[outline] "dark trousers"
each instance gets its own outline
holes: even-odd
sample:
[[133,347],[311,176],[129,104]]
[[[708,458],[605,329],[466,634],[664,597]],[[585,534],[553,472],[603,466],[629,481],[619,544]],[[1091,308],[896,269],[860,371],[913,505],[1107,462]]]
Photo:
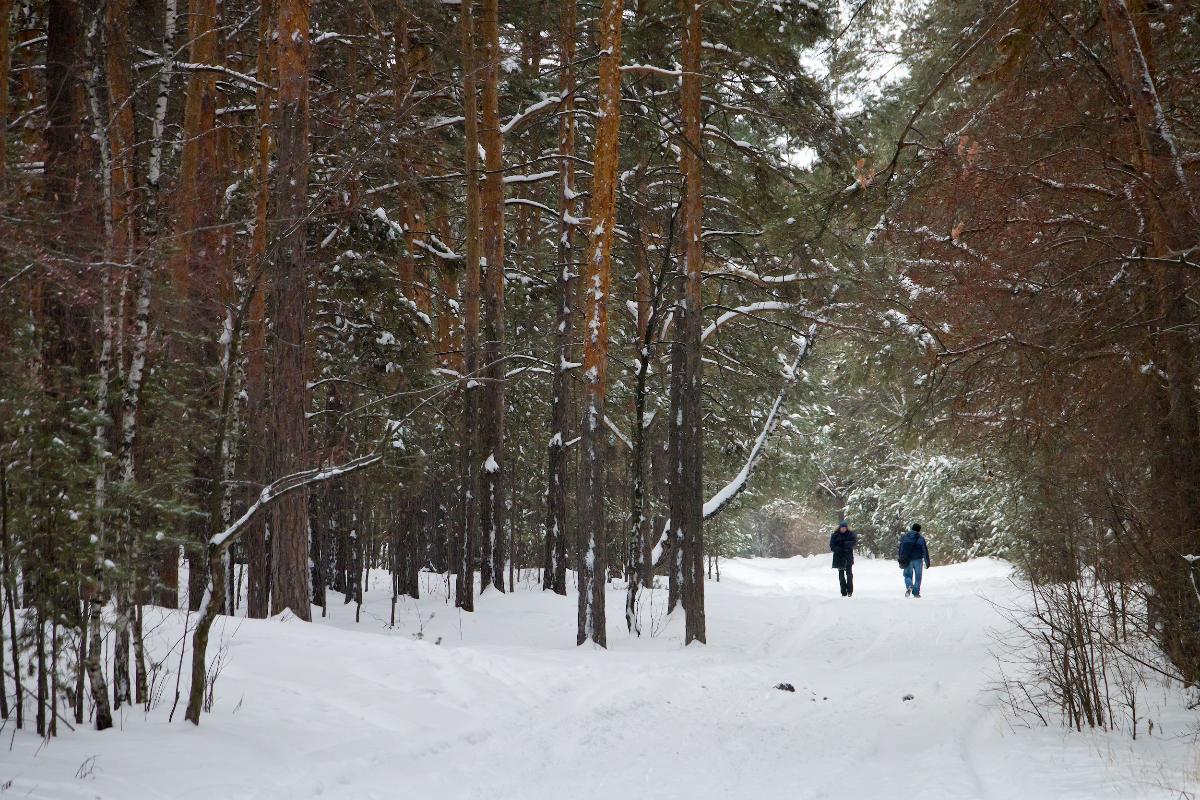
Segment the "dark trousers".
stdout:
[[853,591],[853,580],[852,565],[847,567],[838,569],[839,582],[842,596],[846,596],[851,595]]

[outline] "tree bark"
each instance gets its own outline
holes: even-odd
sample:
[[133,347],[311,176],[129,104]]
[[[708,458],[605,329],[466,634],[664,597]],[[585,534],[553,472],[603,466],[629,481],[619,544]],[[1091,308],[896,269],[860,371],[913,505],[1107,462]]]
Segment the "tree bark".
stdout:
[[[306,353],[305,338],[308,326],[308,280],[305,251],[308,174],[308,112],[309,0],[279,0],[277,9],[278,103],[278,143],[276,205],[280,226],[275,256],[271,261],[270,315],[272,326],[269,349],[272,399],[269,440],[269,460],[273,474],[287,474],[303,468],[308,456]],[[288,607],[299,619],[311,620],[311,591],[308,558],[308,504],[303,492],[296,492],[276,502],[271,515],[271,612],[276,615]]]
[[79,83],[76,73],[76,60],[81,51],[81,21],[76,0],[49,0],[46,11],[46,88],[47,92],[45,140],[44,193],[51,205],[65,211],[71,207],[77,197],[78,182],[83,174],[83,161],[80,143],[82,114]]
[[703,454],[701,394],[702,390],[701,334],[703,249],[702,238],[703,204],[700,152],[702,143],[701,74],[701,8],[699,0],[680,0],[685,26],[682,47],[683,70],[681,96],[684,139],[682,153],[685,198],[683,212],[683,273],[680,279],[680,298],[675,317],[676,334],[672,352],[671,415],[671,524],[675,530],[681,581],[681,599],[685,612],[685,645],[695,641],[705,642],[703,534],[703,493],[702,472]]
[[558,203],[559,213],[557,259],[558,270],[555,351],[557,358],[554,374],[550,440],[548,446],[548,474],[543,587],[561,595],[566,595],[567,463],[565,444],[571,429],[572,409],[569,379],[575,287],[574,242],[577,194],[574,181],[576,125],[575,114],[576,0],[562,0],[560,11],[559,51],[561,104],[558,128]]
[[[1177,556],[1200,548],[1200,398],[1196,390],[1197,350],[1191,331],[1196,323],[1188,295],[1191,285],[1184,271],[1168,264],[1150,266],[1154,305],[1148,359],[1158,367],[1148,377],[1159,408],[1161,439],[1149,466],[1167,513],[1154,516],[1155,535],[1167,539],[1153,546],[1150,584],[1154,590],[1148,594],[1151,611],[1161,623],[1160,644],[1189,684],[1200,678],[1200,600],[1191,584],[1190,572]],[[1157,92],[1153,56],[1154,41],[1145,4],[1134,0],[1105,0],[1100,7],[1136,128],[1137,149],[1130,160],[1150,177],[1140,183],[1152,246],[1150,255],[1167,259],[1195,244],[1198,216],[1179,145]]]
[[[194,337],[193,343],[174,341],[175,358],[202,372],[194,378],[196,387],[210,386],[207,372],[218,367],[218,340],[223,329],[225,314],[222,302],[231,296],[229,281],[218,255],[221,248],[217,228],[220,212],[219,134],[216,128],[216,113],[219,97],[215,70],[192,70],[188,72],[182,136],[182,150],[175,206],[178,250],[171,263],[176,305],[172,315],[183,329]],[[217,0],[190,0],[188,15],[189,62],[218,66],[220,41]],[[189,608],[198,609],[206,579],[203,543],[207,525],[199,515],[193,515],[187,552],[189,563]],[[221,477],[207,447],[193,447],[192,499],[197,508],[206,509]],[[218,402],[215,393],[200,388],[197,403],[210,415]]]
[[[247,409],[249,437],[247,457],[247,476],[252,485],[261,485],[268,479],[267,444],[258,432],[267,430],[269,423],[268,387],[265,362],[266,346],[266,281],[265,277],[270,197],[270,160],[272,148],[272,132],[271,93],[263,86],[271,84],[275,47],[274,26],[275,0],[262,0],[259,13],[259,40],[255,75],[261,85],[257,88],[256,101],[258,134],[255,167],[255,221],[250,257],[250,289],[253,293],[247,322],[246,383],[248,398]],[[265,618],[269,612],[271,576],[270,545],[265,521],[257,520],[247,533],[247,586],[246,611],[249,618]]]
[[[111,0],[104,6],[105,56],[108,91],[109,179],[109,261],[132,264],[137,225],[131,211],[135,202],[134,167],[134,115],[131,65],[133,55],[128,34],[129,0]],[[117,480],[127,495],[134,479],[133,445],[136,438],[137,409],[146,354],[148,327],[144,319],[149,313],[149,276],[142,266],[137,284],[138,304],[135,312],[136,338],[120,406],[121,416]],[[129,669],[131,607],[137,576],[132,575],[114,586],[117,612],[113,654],[114,666],[114,707],[133,703]],[[115,543],[116,549],[130,569],[136,570],[138,563],[131,515],[127,506],[122,515],[123,525]],[[118,315],[116,326],[124,326],[123,315]]]
[[584,406],[582,426],[579,496],[581,532],[578,561],[579,591],[577,645],[589,640],[606,647],[605,590],[607,583],[607,538],[604,520],[604,428],[608,350],[608,304],[611,281],[611,256],[616,224],[616,188],[620,115],[620,59],[622,0],[602,0],[597,26],[600,55],[598,95],[598,121],[593,159],[594,173],[590,211],[592,233],[588,248],[586,285],[587,297],[584,321]]
[[13,0],[0,0],[0,191],[6,187],[7,131],[10,102],[9,83],[11,68],[10,36]]
[[0,556],[3,560],[3,568],[0,572],[0,591],[3,591],[9,625],[14,645],[9,648],[15,692],[15,718],[17,729],[22,728],[24,723],[23,712],[24,695],[21,675],[19,649],[16,645],[18,633],[16,621],[16,571],[12,553],[8,524],[9,513],[8,506],[8,484],[6,464],[0,459]]
[[486,267],[483,292],[485,381],[480,433],[480,455],[485,463],[481,476],[481,513],[482,555],[480,569],[481,593],[489,584],[504,591],[502,546],[504,533],[506,473],[504,469],[505,381],[504,346],[504,203],[502,138],[499,113],[500,44],[499,39],[499,0],[483,0],[482,36],[484,47],[481,141],[485,156],[485,175],[482,198],[484,260]]
[[[163,30],[160,46],[162,65],[159,74],[151,125],[150,153],[147,164],[147,200],[143,225],[150,235],[156,237],[167,227],[162,210],[167,206],[161,184],[166,119],[174,69],[175,43],[178,21],[178,0],[165,0],[163,12]],[[175,541],[163,544],[151,544],[150,548],[156,557],[151,561],[153,577],[147,576],[150,586],[150,602],[169,608],[178,608],[178,586],[179,546]],[[144,347],[149,341],[149,298],[153,279],[148,262],[139,266],[138,308],[135,324],[135,337]],[[134,371],[132,367],[126,381],[127,397],[131,388]],[[144,674],[144,661],[139,654],[138,665]],[[140,633],[135,636],[135,645],[140,645]],[[133,395],[136,399],[140,394],[140,384]],[[128,449],[132,460],[133,446],[132,440]],[[146,303],[144,314],[141,306],[143,295]],[[136,413],[131,418],[136,432]]]
[[464,314],[464,405],[462,439],[462,487],[464,523],[457,549],[457,581],[455,605],[467,611],[474,611],[474,571],[479,513],[480,466],[478,462],[479,450],[480,384],[478,376],[480,277],[480,198],[478,176],[478,158],[479,142],[474,49],[472,1],[461,3],[460,23],[465,127],[465,170],[466,192],[465,262],[466,279],[463,298]]

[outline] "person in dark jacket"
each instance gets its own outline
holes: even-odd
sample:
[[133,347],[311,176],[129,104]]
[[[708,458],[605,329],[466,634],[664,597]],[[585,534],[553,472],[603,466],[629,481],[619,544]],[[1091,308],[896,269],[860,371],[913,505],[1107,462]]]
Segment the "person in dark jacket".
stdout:
[[840,587],[842,596],[847,597],[852,596],[853,590],[853,577],[852,568],[854,560],[854,549],[857,539],[857,534],[849,529],[847,523],[843,520],[837,529],[830,537],[830,549],[833,554],[832,567],[838,570]]
[[910,529],[901,536],[898,551],[898,560],[903,572],[906,588],[905,596],[920,597],[923,567],[928,568],[931,564],[926,540],[921,533],[921,524],[913,523]]

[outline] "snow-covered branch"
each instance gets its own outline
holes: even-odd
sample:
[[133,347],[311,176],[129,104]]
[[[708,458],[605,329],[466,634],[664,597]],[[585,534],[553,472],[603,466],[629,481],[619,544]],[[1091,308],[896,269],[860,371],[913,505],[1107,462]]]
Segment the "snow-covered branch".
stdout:
[[753,472],[757,467],[765,450],[769,438],[777,426],[781,409],[796,380],[796,375],[800,365],[808,357],[816,332],[816,325],[812,324],[806,336],[801,337],[800,346],[795,358],[784,376],[784,383],[758,436],[745,463],[736,476],[703,505],[703,516],[706,520],[716,515],[745,489]]
[[353,459],[341,465],[322,469],[306,470],[282,477],[264,487],[256,501],[248,507],[244,513],[226,528],[210,538],[208,544],[210,548],[224,548],[229,546],[249,525],[257,515],[282,497],[293,492],[315,484],[335,479],[369,467],[381,461],[383,453],[376,452]]
[[557,96],[548,96],[526,108],[501,125],[501,133],[507,135],[523,123],[531,119],[539,113],[550,107],[560,105],[567,96],[565,92]]
[[536,182],[556,177],[559,173],[556,171],[546,171],[538,173],[504,176],[503,181],[505,184],[528,183]]
[[612,432],[629,450],[633,451],[633,445],[631,440],[616,424],[609,416],[605,415],[604,420],[606,425]]
[[736,277],[744,279],[761,286],[773,286],[796,283],[815,279],[819,277],[816,273],[804,273],[798,272],[775,276],[771,275],[761,275],[748,269],[732,265],[728,265],[719,270],[705,272],[703,277]]
[[741,316],[752,316],[758,312],[794,310],[799,307],[797,304],[780,301],[762,301],[727,310],[706,326],[701,335],[701,342],[705,340],[722,325]]
[[[729,505],[749,484],[750,479],[766,451],[766,446],[779,421],[781,410],[796,380],[800,365],[809,355],[818,330],[815,323],[809,326],[808,332],[800,337],[798,353],[784,373],[784,382],[744,464],[735,477],[704,503],[702,512],[704,521],[714,517]],[[660,531],[658,540],[652,551],[652,563],[657,563],[661,557],[670,525],[669,519]]]

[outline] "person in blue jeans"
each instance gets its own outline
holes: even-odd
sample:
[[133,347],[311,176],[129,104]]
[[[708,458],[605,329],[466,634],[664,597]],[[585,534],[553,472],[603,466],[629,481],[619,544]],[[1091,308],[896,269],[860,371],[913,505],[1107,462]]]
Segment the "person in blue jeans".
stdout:
[[931,564],[926,540],[921,533],[921,524],[913,523],[910,529],[901,536],[898,551],[898,560],[903,572],[906,588],[905,596],[920,597],[923,567],[928,568]]

